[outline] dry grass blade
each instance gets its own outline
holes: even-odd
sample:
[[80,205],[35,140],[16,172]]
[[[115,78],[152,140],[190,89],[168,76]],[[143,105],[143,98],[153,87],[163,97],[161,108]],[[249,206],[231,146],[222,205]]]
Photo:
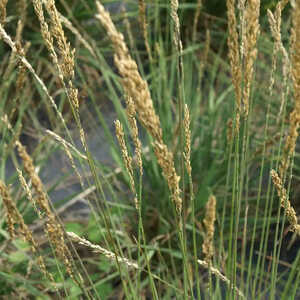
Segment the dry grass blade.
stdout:
[[[71,199],[62,206],[56,210],[57,215],[59,215],[63,213],[69,208],[76,203],[76,202],[81,201],[86,198],[89,194],[93,193],[96,189],[96,185],[91,185],[91,186],[76,196],[72,199]],[[113,177],[122,172],[122,170],[119,166],[110,173],[106,175],[105,176],[106,179],[109,179]],[[31,225],[32,231],[37,230],[43,226],[45,222],[45,220],[39,220],[41,221],[36,224],[32,226]],[[149,154],[149,147],[146,147],[142,149],[143,154],[145,155]],[[136,156],[135,158],[134,156],[134,160],[137,160]]]

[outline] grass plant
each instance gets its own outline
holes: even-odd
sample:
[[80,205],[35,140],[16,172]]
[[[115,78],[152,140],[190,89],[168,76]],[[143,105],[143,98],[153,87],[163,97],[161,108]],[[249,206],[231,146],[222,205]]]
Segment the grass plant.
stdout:
[[[269,10],[258,0],[226,0],[227,15],[209,16],[202,1],[113,1],[57,1],[51,0],[15,1],[0,0],[0,96],[0,299],[298,299],[300,295],[300,251],[299,192],[300,56],[300,1],[282,0],[275,4],[268,1]],[[89,212],[84,218],[82,206]]]

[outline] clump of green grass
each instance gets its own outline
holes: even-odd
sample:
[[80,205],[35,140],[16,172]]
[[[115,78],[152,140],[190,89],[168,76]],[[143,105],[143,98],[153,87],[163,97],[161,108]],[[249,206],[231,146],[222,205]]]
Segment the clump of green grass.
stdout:
[[[201,1],[188,5],[175,0],[165,3],[140,1],[130,12],[123,8],[118,16],[108,12],[100,1],[82,3],[87,13],[98,12],[87,20],[82,20],[73,7],[62,1],[64,17],[53,0],[35,1],[31,5],[18,1],[19,16],[9,16],[6,1],[0,3],[0,36],[4,53],[0,68],[3,79],[0,86],[1,100],[0,150],[2,155],[0,166],[1,224],[1,296],[8,298],[21,294],[25,297],[111,299],[117,297],[129,299],[233,299],[271,298],[295,299],[299,285],[299,250],[291,261],[283,262],[281,254],[299,243],[299,226],[295,187],[299,177],[297,142],[299,123],[299,92],[300,7],[298,1],[290,10],[291,30],[292,34],[290,46],[286,43],[288,22],[284,24],[281,17],[288,1],[280,0],[273,12],[268,11],[269,28],[264,25],[260,1],[227,1],[227,32],[222,25],[198,32],[201,15]],[[46,172],[48,157],[60,147],[70,166],[70,175],[57,174],[55,184],[41,180],[40,167]],[[114,164],[97,160],[91,146],[90,133],[84,125],[94,122],[103,132]],[[65,201],[65,206],[58,208],[51,200],[51,192],[60,184],[67,184],[69,177],[78,183],[81,191]],[[62,217],[67,205],[83,197],[89,203],[90,219],[69,222]],[[194,10],[192,28],[186,29],[180,17],[187,15],[191,6]],[[117,119],[108,121],[104,111],[108,99]],[[29,26],[28,11],[35,16],[33,32]],[[32,135],[32,146],[25,149],[26,135]],[[12,162],[16,171],[8,175],[7,166]],[[192,38],[185,38],[185,30],[192,33]],[[290,242],[286,244],[287,232],[291,232]],[[94,111],[89,116],[87,112],[89,107]],[[17,237],[25,239],[23,245]]]

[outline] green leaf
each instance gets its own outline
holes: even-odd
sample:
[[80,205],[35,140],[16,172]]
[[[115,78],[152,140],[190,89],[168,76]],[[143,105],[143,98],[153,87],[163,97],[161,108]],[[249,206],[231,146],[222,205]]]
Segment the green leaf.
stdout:
[[72,284],[70,290],[70,294],[69,299],[76,300],[74,299],[78,299],[78,295],[79,297],[82,293],[81,289],[76,285],[74,284]]
[[21,251],[16,251],[14,252],[10,254],[9,254],[8,258],[10,262],[15,264],[19,264],[23,262],[28,260],[28,258],[25,252]]
[[100,236],[98,228],[96,226],[89,229],[88,234],[88,240],[94,243],[99,243],[100,241]]
[[70,232],[74,232],[76,234],[80,236],[82,234],[83,230],[82,225],[78,223],[74,223],[70,222],[72,223],[68,223],[65,225],[66,231]]
[[96,288],[101,299],[108,299],[108,296],[112,293],[113,289],[112,285],[109,283],[102,283],[101,285],[97,285]]
[[106,273],[110,272],[112,265],[112,263],[106,259],[103,259],[103,256],[100,256],[99,262],[98,265],[99,270],[100,270]]

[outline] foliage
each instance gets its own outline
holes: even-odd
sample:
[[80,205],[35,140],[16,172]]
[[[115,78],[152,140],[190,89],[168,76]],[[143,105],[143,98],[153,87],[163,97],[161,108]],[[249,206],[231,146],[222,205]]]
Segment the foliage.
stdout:
[[[176,1],[135,1],[126,1],[123,8],[118,1],[103,1],[108,14],[98,1],[43,1],[34,0],[31,4],[21,0],[16,3],[2,1],[0,8],[0,73],[3,79],[0,84],[0,196],[0,295],[4,300],[16,297],[44,299],[113,299],[117,297],[129,299],[217,299],[246,298],[295,299],[299,293],[299,224],[296,216],[299,212],[299,146],[297,142],[299,107],[297,79],[300,73],[297,57],[299,50],[300,6],[282,6],[282,20],[278,14],[277,1],[247,1],[244,13],[233,5],[234,1],[206,1],[197,13],[197,1],[181,1],[177,12]],[[289,44],[289,31],[296,35]],[[242,19],[245,27],[239,26]]]

